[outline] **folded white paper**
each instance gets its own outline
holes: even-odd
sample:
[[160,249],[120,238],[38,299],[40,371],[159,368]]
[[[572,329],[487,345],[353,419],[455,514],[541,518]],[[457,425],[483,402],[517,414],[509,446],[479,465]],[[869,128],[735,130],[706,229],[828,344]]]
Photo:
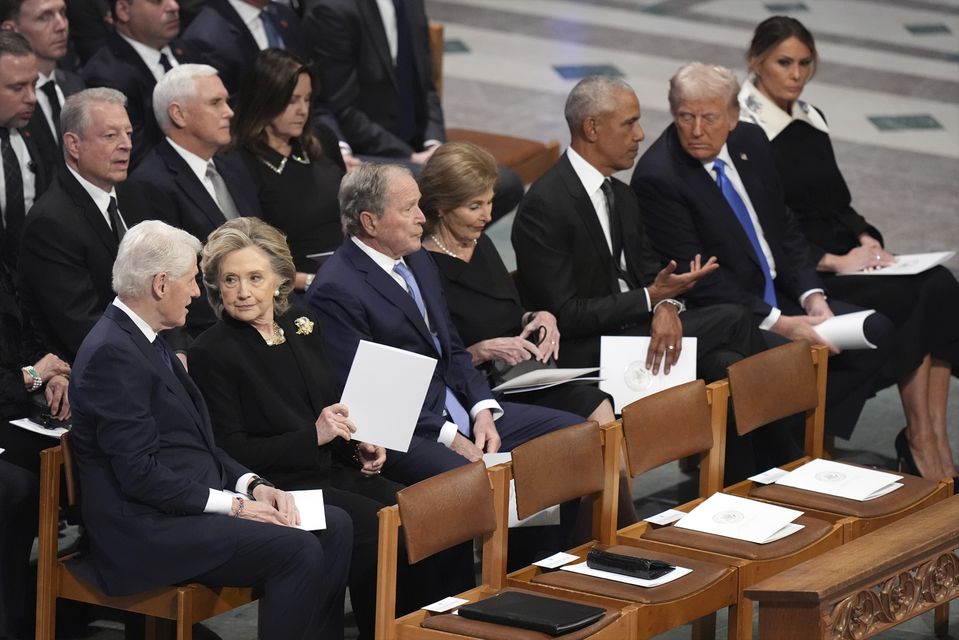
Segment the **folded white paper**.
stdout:
[[669,375],[665,374],[662,365],[656,375],[646,368],[645,363],[651,337],[637,336],[601,336],[601,372],[603,379],[598,386],[614,398],[615,412],[620,413],[623,407],[639,399],[665,389],[695,380],[696,376],[697,338],[682,338],[682,348],[679,360],[671,369]]
[[323,492],[322,490],[296,490],[288,492],[293,495],[300,517],[301,522],[298,528],[308,531],[325,530],[326,526]]
[[923,272],[947,261],[955,255],[955,251],[944,251],[913,254],[904,254],[895,256],[895,263],[889,266],[867,271],[842,272],[837,275],[849,275],[884,276],[901,275],[913,275]]
[[531,564],[546,568],[556,568],[574,561],[580,560],[579,556],[578,556],[564,552],[559,552],[546,558],[534,562]]
[[686,515],[686,512],[681,511],[674,509],[668,509],[652,516],[644,518],[645,521],[658,525],[667,525],[680,519]]
[[[677,522],[674,526],[687,529],[763,544],[767,543],[793,533],[796,529],[783,533],[783,529],[804,512],[722,493],[715,493]],[[802,525],[796,525],[800,530]]]
[[903,485],[896,481],[903,479],[900,475],[859,467],[822,459],[815,459],[799,467],[776,481],[777,484],[859,501],[866,501],[890,493]]
[[515,393],[546,388],[573,381],[581,380],[597,380],[598,377],[581,378],[589,374],[598,371],[600,367],[590,368],[570,368],[542,369],[534,370],[518,376],[493,388],[493,392]]
[[437,613],[442,613],[463,605],[468,603],[470,601],[465,599],[450,596],[443,599],[423,607],[421,609]]
[[593,569],[588,567],[586,561],[578,564],[563,566],[561,570],[605,579],[647,588],[657,586],[671,582],[692,572],[692,569],[676,566],[673,570],[662,576],[651,580],[647,580],[605,571]]
[[483,456],[483,460],[486,467],[488,469],[494,466],[511,462],[511,453],[507,452],[499,452],[495,453],[485,453]]
[[772,484],[789,473],[788,471],[775,467],[756,475],[751,476],[747,479],[759,484]]
[[46,436],[58,439],[65,433],[69,430],[61,427],[53,428],[46,428],[39,424],[38,424],[27,418],[23,418],[24,419],[11,420],[10,423],[23,429]]
[[356,427],[353,439],[406,453],[420,415],[437,360],[419,354],[363,340],[359,344],[340,401],[349,408],[349,417]]
[[843,350],[868,349],[876,349],[875,345],[868,341],[864,333],[864,323],[867,317],[874,313],[874,310],[865,310],[852,313],[834,316],[812,327],[817,334],[837,347]]

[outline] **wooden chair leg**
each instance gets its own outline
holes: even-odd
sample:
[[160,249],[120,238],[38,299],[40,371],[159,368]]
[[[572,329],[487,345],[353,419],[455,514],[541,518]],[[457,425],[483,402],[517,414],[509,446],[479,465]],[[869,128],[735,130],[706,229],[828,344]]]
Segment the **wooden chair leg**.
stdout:
[[192,640],[193,623],[192,608],[192,592],[187,588],[178,589],[176,630],[177,640]]
[[942,638],[948,635],[950,604],[948,601],[934,609],[934,632],[936,636]]
[[50,589],[44,589],[42,590],[38,588],[37,601],[36,622],[35,631],[37,640],[55,640],[56,622],[56,597]]
[[691,640],[715,640],[716,634],[716,613],[714,612],[692,622]]
[[746,598],[742,598],[738,607],[738,612],[736,618],[736,629],[739,640],[751,640],[753,628],[753,605],[752,601]]
[[158,640],[162,637],[162,633],[160,629],[160,620],[152,616],[144,616],[144,640]]
[[740,614],[739,608],[734,604],[727,609],[728,618],[727,625],[727,632],[728,640],[740,640],[739,620]]

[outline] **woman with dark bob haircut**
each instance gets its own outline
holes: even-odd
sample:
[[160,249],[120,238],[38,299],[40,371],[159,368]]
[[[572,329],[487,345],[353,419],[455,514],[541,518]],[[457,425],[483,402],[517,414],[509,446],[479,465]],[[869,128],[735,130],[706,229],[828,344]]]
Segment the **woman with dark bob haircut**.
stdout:
[[311,98],[315,92],[314,74],[306,63],[293,54],[279,49],[262,50],[249,71],[238,97],[233,122],[234,144],[241,152],[256,179],[264,220],[286,233],[297,271],[293,287],[303,290],[310,282],[317,266],[307,255],[335,249],[340,244],[341,235],[337,194],[340,181],[345,171],[336,138],[328,128],[311,123]]
[[889,317],[896,324],[895,374],[907,423],[895,442],[901,470],[936,480],[957,475],[947,433],[947,403],[951,372],[959,360],[959,284],[947,268],[940,266],[914,276],[841,276],[836,274],[876,269],[892,264],[896,258],[885,249],[882,234],[851,206],[851,195],[837,164],[823,112],[799,98],[805,86],[812,77],[819,61],[813,36],[800,21],[790,17],[776,15],[758,24],[746,57],[751,73],[740,93],[741,118],[761,126],[770,140],[788,206],[793,210],[811,246],[813,258],[831,295],[866,308],[873,308]]

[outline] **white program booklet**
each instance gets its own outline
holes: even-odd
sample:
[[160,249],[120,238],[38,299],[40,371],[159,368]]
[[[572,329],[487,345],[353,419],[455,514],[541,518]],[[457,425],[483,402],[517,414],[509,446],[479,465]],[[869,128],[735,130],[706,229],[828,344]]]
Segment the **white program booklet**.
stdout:
[[24,429],[42,435],[58,439],[69,430],[63,427],[47,428],[34,422],[28,418],[12,420],[9,423]]
[[864,310],[857,312],[834,316],[812,327],[817,334],[837,347],[842,350],[869,349],[876,349],[875,345],[868,341],[864,333],[864,323],[867,317],[873,314],[875,310]]
[[903,486],[898,480],[903,479],[900,475],[859,467],[822,459],[815,459],[799,467],[775,481],[776,484],[860,501],[866,501],[888,494]]
[[676,566],[675,568],[664,575],[654,579],[648,580],[590,568],[585,561],[574,565],[567,565],[560,568],[562,570],[580,574],[592,576],[614,581],[648,588],[657,586],[671,582],[692,572],[692,569]]
[[895,263],[889,266],[873,270],[848,272],[839,273],[840,276],[852,275],[879,276],[914,275],[923,272],[947,261],[955,255],[955,251],[945,251],[914,254],[904,254],[895,256]]
[[[560,512],[559,505],[548,507],[523,519],[518,518],[515,491],[515,482],[511,478],[509,491],[508,524],[509,528],[536,526],[556,525],[560,523]],[[488,468],[511,461],[511,454],[507,452],[483,454],[484,465]]]
[[493,392],[514,393],[542,389],[577,380],[598,380],[599,376],[581,377],[598,371],[599,367],[591,368],[572,368],[540,369],[528,372],[518,376],[493,388]]
[[697,531],[763,544],[788,536],[804,527],[792,522],[804,512],[722,493],[715,493],[677,522],[674,526]]
[[300,516],[301,522],[298,528],[308,531],[322,530],[326,529],[326,525],[323,494],[322,490],[295,490],[288,492],[293,495]]
[[682,348],[679,360],[666,376],[661,364],[658,374],[654,374],[644,366],[651,338],[647,336],[601,336],[601,373],[603,378],[599,385],[600,389],[614,396],[615,412],[620,413],[623,407],[639,399],[668,388],[696,380],[697,338],[682,338]]
[[359,344],[340,401],[349,408],[349,417],[357,429],[351,436],[357,440],[406,453],[418,421],[437,361],[423,355],[363,340]]

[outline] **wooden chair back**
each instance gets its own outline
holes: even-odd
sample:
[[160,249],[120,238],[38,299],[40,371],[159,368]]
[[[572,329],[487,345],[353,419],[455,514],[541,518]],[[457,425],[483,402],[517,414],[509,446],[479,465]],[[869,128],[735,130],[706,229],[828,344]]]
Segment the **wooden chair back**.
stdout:
[[430,57],[432,79],[438,96],[442,99],[443,91],[443,71],[444,49],[444,27],[443,23],[429,22],[429,33]]

